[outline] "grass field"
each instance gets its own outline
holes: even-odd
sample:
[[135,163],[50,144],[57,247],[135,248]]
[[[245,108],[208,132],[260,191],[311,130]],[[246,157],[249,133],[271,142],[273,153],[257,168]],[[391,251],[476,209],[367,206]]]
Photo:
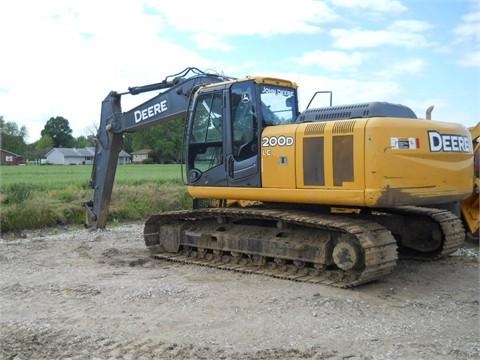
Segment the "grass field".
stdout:
[[[81,224],[84,220],[84,211],[81,205],[84,201],[90,200],[92,193],[88,185],[91,173],[92,166],[4,166],[0,167],[0,231],[4,232],[43,227],[61,224]],[[150,214],[165,210],[185,208],[191,206],[191,202],[181,181],[181,172],[180,165],[140,165],[118,165],[109,217],[109,221],[136,220],[145,218]]]
[[[20,182],[30,184],[48,189],[52,189],[63,188],[70,185],[81,186],[79,187],[87,186],[91,175],[92,167],[88,165],[67,166],[61,165],[49,165],[47,166],[4,166],[0,167],[0,191],[9,186]],[[180,165],[160,165],[156,164],[148,165],[135,165],[131,164],[118,166],[115,182],[117,184],[129,184],[141,182],[163,183],[167,181],[181,181]]]

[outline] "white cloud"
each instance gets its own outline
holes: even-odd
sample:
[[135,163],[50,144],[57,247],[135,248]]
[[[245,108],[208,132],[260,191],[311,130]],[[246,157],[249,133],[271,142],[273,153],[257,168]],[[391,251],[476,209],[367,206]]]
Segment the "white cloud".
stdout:
[[[43,2],[19,0],[0,7],[0,41],[2,53],[0,60],[0,88],[4,89],[0,94],[0,111],[6,120],[27,125],[30,143],[37,140],[44,125],[50,117],[59,115],[68,119],[75,136],[83,135],[85,127],[98,122],[101,102],[110,90],[124,91],[128,86],[158,82],[166,76],[192,64],[202,67],[209,67],[213,64],[196,53],[156,35],[163,31],[163,25],[156,16],[146,16],[140,3],[109,1],[94,2],[90,1],[55,1]],[[137,100],[125,98],[125,108],[129,108]]]
[[305,53],[301,56],[293,59],[294,62],[302,66],[314,65],[332,71],[355,71],[369,55],[364,53],[356,52],[345,52],[332,50],[328,51],[317,50]]
[[472,10],[462,17],[460,24],[454,28],[453,32],[456,37],[455,43],[465,46],[465,48],[461,49],[461,58],[457,61],[461,66],[468,67],[480,67],[480,1],[472,2]]
[[[296,82],[299,86],[298,92],[299,96],[299,104],[300,110],[304,110],[307,105],[316,91],[333,91],[333,105],[350,104],[373,101],[387,101],[398,102],[403,96],[403,90],[399,83],[388,79],[386,80],[359,79],[338,77],[334,78],[327,76],[314,75],[297,72],[285,72],[281,73],[268,73],[263,75],[288,79]],[[321,96],[319,104],[316,99],[311,107],[328,106],[328,99]]]
[[428,22],[413,20],[400,20],[394,22],[385,29],[379,30],[368,30],[360,28],[346,29],[332,29],[329,33],[333,40],[333,46],[342,49],[370,48],[382,46],[397,46],[407,48],[412,48],[427,47],[433,45],[426,40],[425,32],[432,28]]
[[413,33],[421,32],[429,30],[433,27],[432,26],[431,24],[424,21],[414,20],[397,20],[392,23],[392,24],[388,29],[393,32],[401,32],[403,31]]
[[370,12],[383,13],[395,14],[402,13],[408,9],[399,1],[395,0],[331,0],[332,5],[336,7],[342,7],[350,9],[357,9],[366,10]]
[[203,50],[214,49],[225,51],[229,51],[233,49],[233,47],[225,42],[221,37],[216,34],[206,33],[199,33],[192,36],[195,41],[196,41],[198,48]]
[[302,33],[313,33],[318,31],[318,25],[332,21],[338,17],[324,2],[308,0],[297,0],[293,3],[282,3],[276,0],[244,0],[234,3],[225,1],[209,0],[188,2],[188,9],[184,2],[175,1],[147,0],[148,5],[166,18],[170,25],[180,30],[196,33],[205,33],[229,36],[234,35],[260,35],[264,36],[281,34]]
[[[306,106],[305,100],[310,98],[316,90],[329,90],[333,92],[333,105],[348,104],[373,101],[390,101],[398,96],[402,91],[400,85],[394,81],[386,80],[367,80],[347,79],[343,78],[337,79],[325,77],[319,77],[310,78],[308,76],[301,81],[303,88],[301,95],[302,106]],[[304,93],[304,89],[309,92]]]
[[[184,2],[178,1],[147,0],[148,7],[152,9],[172,27],[178,30],[193,34],[200,48],[219,46],[219,50],[225,50],[228,46],[223,39],[232,36],[251,36],[255,35],[264,36],[291,34],[311,34],[320,31],[320,25],[336,20],[338,17],[332,9],[325,3],[321,1],[303,0],[297,0],[293,3],[283,3],[276,0],[244,0],[234,3],[226,1],[211,0],[193,1],[188,3],[188,10]],[[204,39],[215,39],[207,44]]]
[[480,67],[480,50],[475,50],[477,51],[469,51],[463,55],[463,57],[457,62],[461,65],[465,67]]
[[375,73],[375,76],[380,77],[385,79],[389,79],[400,78],[406,75],[412,75],[419,74],[425,71],[427,65],[426,61],[420,58],[412,58],[393,63],[388,64],[386,68],[379,71]]
[[[412,97],[414,92],[402,86],[400,82],[391,79],[361,80],[342,78],[335,79],[325,76],[312,76],[307,74],[295,73],[279,73],[268,75],[294,80],[299,86],[299,94],[300,110],[304,110],[315,91],[322,90],[329,90],[333,91],[333,105],[352,104],[364,102],[379,101],[384,101],[406,105],[413,110],[419,118],[424,118],[426,109],[431,105],[435,106],[432,117],[437,120],[463,124],[466,126],[473,126],[478,120],[466,111],[460,112],[458,105],[452,105],[449,97],[445,98],[440,95],[431,95]],[[319,103],[315,100],[311,107],[328,106],[328,97],[321,97]]]
[[474,13],[470,13],[462,17],[462,23],[454,29],[454,33],[458,36],[459,40],[462,41],[473,40],[480,43],[480,11]]

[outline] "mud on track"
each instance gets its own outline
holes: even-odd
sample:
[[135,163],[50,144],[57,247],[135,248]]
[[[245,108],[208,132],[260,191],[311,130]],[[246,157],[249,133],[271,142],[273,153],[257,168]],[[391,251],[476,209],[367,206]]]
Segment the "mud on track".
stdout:
[[151,259],[144,247],[142,236],[143,226],[138,223],[111,228],[106,231],[70,230],[60,231],[56,234],[35,232],[22,239],[0,239],[0,359],[49,359],[53,358],[92,359],[332,359],[474,359],[480,357],[480,341],[478,247],[470,244],[451,257],[435,262],[400,261],[391,277],[351,290],[345,290],[307,283],[299,283],[255,275],[248,275],[189,265],[184,265]]

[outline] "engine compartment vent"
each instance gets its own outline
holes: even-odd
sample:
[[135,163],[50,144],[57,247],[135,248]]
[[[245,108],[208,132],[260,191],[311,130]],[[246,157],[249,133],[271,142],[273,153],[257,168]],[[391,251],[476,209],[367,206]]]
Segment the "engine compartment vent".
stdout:
[[305,128],[304,135],[308,136],[311,135],[323,135],[326,125],[326,123],[314,123],[312,124],[308,124]]
[[335,134],[342,134],[353,133],[354,128],[356,120],[346,120],[348,121],[343,121],[335,122],[333,126],[332,133]]
[[416,115],[409,107],[399,104],[394,104],[386,102],[370,102],[368,103],[346,105],[341,105],[323,108],[307,109],[299,115],[296,122],[299,123],[306,122],[327,121],[358,118],[381,117],[391,117],[398,118],[417,119]]

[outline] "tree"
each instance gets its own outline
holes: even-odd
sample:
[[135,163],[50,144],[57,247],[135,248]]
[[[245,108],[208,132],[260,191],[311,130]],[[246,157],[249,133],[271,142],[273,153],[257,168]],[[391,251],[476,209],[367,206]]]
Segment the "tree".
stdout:
[[95,139],[93,136],[89,135],[86,137],[82,135],[75,139],[75,147],[80,148],[91,147],[95,147]]
[[28,145],[29,154],[28,155],[29,160],[37,160],[43,158],[44,158],[46,153],[53,148],[53,144],[52,139],[47,135],[43,135],[42,138],[37,141],[33,143]]
[[52,139],[53,147],[74,147],[75,140],[71,134],[72,132],[68,120],[60,116],[54,117],[56,118],[51,117],[47,122],[44,127],[41,133],[42,137],[44,136],[48,136]]
[[183,140],[184,126],[185,122],[184,119],[177,119],[164,124],[151,127],[132,134],[128,141],[124,141],[124,145],[130,145],[131,140],[131,144],[132,150],[151,149],[154,155],[155,160],[160,163],[171,162],[180,162],[183,150],[182,148]]
[[[133,141],[135,134],[133,133],[125,133],[123,139],[123,150],[127,152],[128,153],[130,153],[134,151],[133,148]],[[137,150],[139,150],[138,148]]]
[[27,135],[27,131],[25,126],[20,127],[14,122],[6,122],[2,116],[0,116],[0,147],[4,149],[20,155],[24,155],[27,148],[25,138]]

